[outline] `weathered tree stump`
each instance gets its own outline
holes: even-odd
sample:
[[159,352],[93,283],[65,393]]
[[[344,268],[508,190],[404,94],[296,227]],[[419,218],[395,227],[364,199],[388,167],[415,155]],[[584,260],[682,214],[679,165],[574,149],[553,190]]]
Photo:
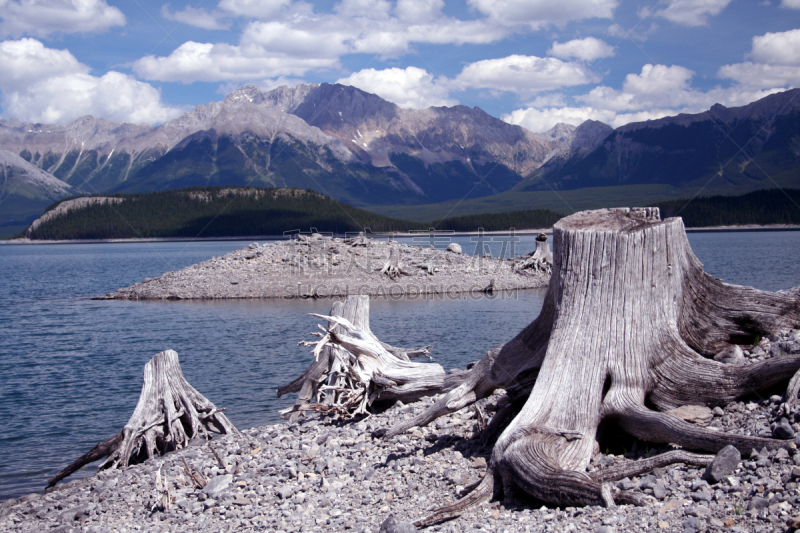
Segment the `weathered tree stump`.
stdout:
[[531,269],[535,271],[539,271],[549,273],[552,271],[553,257],[547,239],[546,233],[541,233],[537,236],[536,243],[536,249],[521,263],[517,266],[517,270]]
[[139,400],[130,419],[121,431],[109,439],[98,444],[91,450],[57,473],[48,483],[49,488],[89,463],[108,457],[98,469],[123,467],[185,447],[195,437],[210,438],[210,433],[229,434],[239,434],[236,429],[219,409],[189,384],[184,378],[176,351],[168,350],[157,354],[144,366],[144,381]]
[[[786,355],[747,365],[726,365],[713,360],[714,355],[733,344],[750,345],[756,338],[800,323],[800,288],[774,293],[724,283],[706,273],[691,250],[680,217],[660,221],[658,208],[617,209],[581,212],[563,219],[554,226],[554,268],[540,315],[512,340],[491,350],[462,377],[462,381],[416,419],[399,424],[387,433],[389,437],[416,425],[422,425],[489,395],[496,388],[513,389],[528,397],[522,409],[496,439],[486,477],[469,496],[415,523],[422,527],[451,517],[495,495],[507,497],[518,491],[559,506],[644,502],[644,495],[614,490],[604,482],[623,477],[631,472],[585,472],[596,449],[596,432],[602,420],[614,420],[631,435],[651,442],[676,444],[688,450],[715,452],[730,444],[749,454],[751,449],[793,447],[791,442],[717,432],[688,423],[663,411],[687,404],[718,405],[790,379],[800,366],[800,355]],[[703,465],[712,458],[682,451],[650,462],[686,461]]]
[[313,315],[328,321],[327,328],[319,327],[325,332],[320,341],[299,343],[308,346],[314,346],[315,359],[302,375],[289,384],[277,389],[278,397],[291,392],[299,392],[296,404],[280,413],[292,421],[306,411],[313,411],[351,416],[366,412],[371,404],[379,400],[394,400],[411,401],[440,392],[444,386],[445,373],[441,365],[411,362],[411,358],[422,356],[428,357],[429,346],[410,350],[393,347],[378,340],[369,328],[369,297],[365,295],[348,296],[344,303],[338,301],[333,304],[330,316]]
[[403,275],[411,275],[400,265],[400,250],[395,246],[391,246],[388,260],[385,263],[380,270],[380,273],[386,275],[391,279],[395,279]]

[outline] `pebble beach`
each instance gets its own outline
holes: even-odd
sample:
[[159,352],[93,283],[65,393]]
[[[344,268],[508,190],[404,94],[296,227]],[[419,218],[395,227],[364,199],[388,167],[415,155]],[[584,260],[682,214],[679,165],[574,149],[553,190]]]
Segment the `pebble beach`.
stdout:
[[[432,508],[454,501],[467,486],[482,479],[492,447],[481,441],[477,411],[468,408],[389,440],[378,437],[382,430],[419,413],[434,401],[431,397],[406,405],[399,403],[364,418],[345,420],[316,414],[298,421],[242,430],[241,434],[194,441],[192,446],[126,469],[99,471],[95,476],[62,483],[45,493],[36,493],[0,503],[0,530],[19,532],[49,531],[87,533],[149,531],[339,531],[368,532],[415,531],[411,522],[425,516]],[[645,507],[551,507],[535,501],[488,502],[471,509],[458,518],[427,529],[446,532],[477,531],[592,531],[597,533],[660,531],[688,533],[706,531],[770,532],[800,529],[800,451],[790,445],[788,450],[753,450],[734,461],[721,462],[710,479],[705,468],[676,464],[616,483],[620,489],[641,491],[651,497]],[[721,431],[782,439],[800,444],[800,405],[790,405],[777,393],[769,397],[756,396],[712,409],[697,406],[683,414],[687,420]],[[800,329],[771,336],[726,364],[741,364],[800,352]],[[669,451],[675,447],[627,441],[628,449],[618,449],[612,438],[611,447],[593,458],[588,471]],[[477,403],[488,421],[504,400],[503,390]],[[202,488],[193,477],[202,479]]]
[[[462,253],[459,246],[446,250],[371,239],[364,245],[353,246],[344,239],[319,235],[305,238],[261,244],[254,243],[247,247],[173,272],[169,272],[108,294],[102,299],[146,300],[285,298],[312,298],[345,296],[349,294],[367,294],[374,297],[413,298],[429,294],[481,293],[489,288],[496,291],[539,288],[547,286],[549,273],[519,267],[526,258],[478,256]],[[393,250],[398,258],[398,271],[393,273],[382,271]]]

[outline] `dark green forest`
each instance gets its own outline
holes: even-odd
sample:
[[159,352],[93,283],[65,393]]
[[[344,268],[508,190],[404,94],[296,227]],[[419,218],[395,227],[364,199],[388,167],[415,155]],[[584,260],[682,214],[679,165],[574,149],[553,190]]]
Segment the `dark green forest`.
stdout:
[[[319,231],[339,233],[358,231],[368,227],[375,231],[403,231],[409,229],[423,229],[424,225],[389,218],[356,208],[311,190],[238,187],[193,187],[182,189],[140,194],[109,195],[126,199],[122,202],[97,204],[74,210],[42,224],[27,236],[32,239],[49,240],[82,239],[186,237],[191,238],[266,235],[281,235],[285,232],[296,230],[307,232],[313,227]],[[56,207],[57,203],[49,207],[48,211]]]
[[[311,190],[239,187],[193,187],[152,193],[111,195],[126,200],[115,204],[103,203],[77,209],[42,224],[25,236],[37,240],[78,240],[123,238],[164,238],[177,237],[194,238],[269,235],[281,235],[285,232],[315,230],[340,234],[368,229],[374,232],[400,232],[425,229],[435,226],[437,230],[475,231],[482,227],[485,231],[500,231],[550,227],[564,214],[542,209],[460,216],[429,223],[418,223],[386,217],[354,207]],[[800,224],[800,189],[758,191],[739,196],[718,196],[666,201],[652,204],[660,208],[662,218],[681,216],[686,227],[706,227],[734,225]],[[63,200],[48,207],[48,211],[58,206]]]
[[652,205],[660,208],[662,219],[677,216],[683,217],[685,227],[707,227],[737,225],[766,225],[777,224],[800,225],[800,189],[771,189],[755,191],[741,196],[716,196],[691,199],[682,199],[660,202]]

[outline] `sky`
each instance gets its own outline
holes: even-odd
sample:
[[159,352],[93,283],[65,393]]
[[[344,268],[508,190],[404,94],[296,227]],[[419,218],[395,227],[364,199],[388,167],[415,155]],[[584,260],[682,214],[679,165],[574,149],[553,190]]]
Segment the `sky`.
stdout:
[[631,122],[706,110],[717,102],[730,107],[746,104],[772,93],[800,86],[800,0],[469,0],[458,2],[439,0],[349,0],[318,2],[291,0],[179,0],[168,3],[155,0],[0,0],[0,68],[1,118],[62,125],[84,115],[136,123],[160,124],[200,105],[219,100],[235,88],[250,84],[265,90],[302,83],[342,83],[358,87],[407,108],[452,105],[477,106],[492,115],[539,133],[560,122],[576,125],[590,118],[616,127]]

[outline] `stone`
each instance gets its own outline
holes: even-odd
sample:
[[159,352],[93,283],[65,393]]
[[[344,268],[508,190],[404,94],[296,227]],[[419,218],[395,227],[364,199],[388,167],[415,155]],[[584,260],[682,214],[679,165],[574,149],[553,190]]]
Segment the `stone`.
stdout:
[[685,520],[683,525],[683,529],[684,533],[695,532],[703,529],[703,522],[699,519],[695,517],[690,517]]
[[736,469],[741,461],[741,453],[735,447],[728,445],[718,452],[711,464],[708,465],[703,475],[703,478],[713,483],[717,483],[733,473]]
[[613,527],[604,525],[596,529],[595,528],[595,533],[616,533],[616,531]]
[[447,247],[447,251],[449,251],[455,253],[462,253],[462,247],[457,243],[450,243]]
[[782,439],[782,440],[794,438],[795,432],[788,420],[785,418],[781,418],[780,422],[777,425],[773,431],[773,437],[777,439]]
[[787,526],[796,530],[800,529],[800,514],[799,516],[795,516],[788,519],[787,522]]
[[660,483],[656,483],[652,489],[654,497],[659,500],[663,500],[667,495],[667,491],[664,485]]
[[472,461],[472,467],[478,469],[484,469],[487,467],[487,463],[484,457],[475,457]]
[[738,364],[744,362],[744,354],[742,348],[737,345],[731,345],[717,353],[713,358],[714,360],[724,364]]
[[392,513],[390,514],[380,526],[379,533],[413,533],[417,531],[416,527],[414,526],[412,522],[404,521],[397,521]]
[[279,489],[278,488],[277,494],[281,499],[286,500],[290,498],[294,493],[294,492],[293,488],[288,485],[284,485],[284,486]]
[[212,478],[202,490],[202,492],[210,496],[214,496],[223,491],[232,483],[233,476],[229,474],[219,475]]
[[241,496],[233,500],[232,504],[241,506],[248,505],[251,503],[249,499],[245,497]]
[[658,512],[660,514],[664,514],[669,512],[682,506],[685,500],[679,499],[672,499],[667,502],[663,505],[661,507]]
[[757,496],[753,497],[748,505],[748,510],[754,510],[759,511],[768,507],[769,505],[769,500],[762,497]]

